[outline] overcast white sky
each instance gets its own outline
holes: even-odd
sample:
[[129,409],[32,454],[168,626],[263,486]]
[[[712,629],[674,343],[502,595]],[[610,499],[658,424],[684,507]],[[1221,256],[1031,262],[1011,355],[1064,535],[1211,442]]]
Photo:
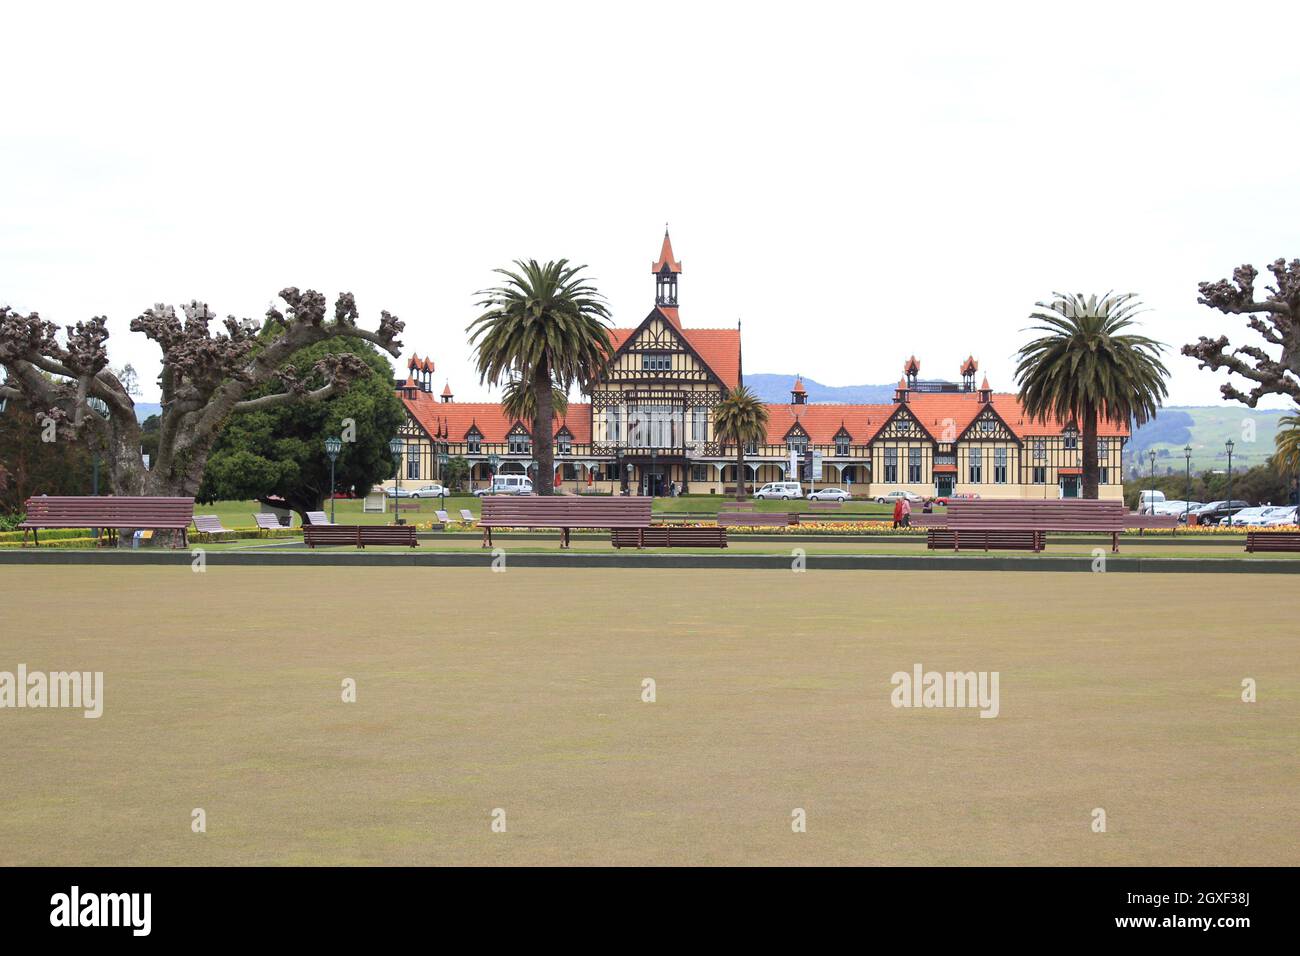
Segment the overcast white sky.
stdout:
[[859,3],[552,3],[398,4],[6,3],[0,10],[4,79],[0,86],[0,301],[65,324],[100,313],[111,316],[111,359],[140,369],[147,400],[156,400],[157,349],[127,323],[152,302],[205,299],[220,313],[259,317],[282,286],[353,291],[368,323],[385,307],[406,320],[405,349],[431,355],[461,400],[481,397],[464,331],[492,268],[519,256],[587,262],[622,326],[639,322],[654,302],[650,270],[667,220],[682,262],[682,318],[689,327],[743,324],[746,371],[803,373],[827,384],[891,383],[910,352],[922,358],[922,377],[955,377],[960,359],[973,352],[995,387],[1011,389],[1012,360],[1034,302],[1054,291],[1138,291],[1150,307],[1145,331],[1170,345],[1170,404],[1217,404],[1221,375],[1200,371],[1176,347],[1205,333],[1255,342],[1243,323],[1195,304],[1197,280],[1226,277],[1237,264],[1300,256],[1297,4],[911,4],[884,11]]

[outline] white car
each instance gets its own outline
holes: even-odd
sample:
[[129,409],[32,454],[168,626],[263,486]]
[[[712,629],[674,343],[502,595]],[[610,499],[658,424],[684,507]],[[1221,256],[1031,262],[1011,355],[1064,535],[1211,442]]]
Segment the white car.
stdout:
[[1243,526],[1261,526],[1269,516],[1271,512],[1284,510],[1273,506],[1261,506],[1242,509],[1235,514],[1220,521],[1220,525]]
[[1263,526],[1297,525],[1297,509],[1294,505],[1289,507],[1283,507],[1274,509],[1262,522]]
[[505,494],[510,495],[531,495],[534,491],[533,483],[530,478],[520,475],[498,475],[493,478],[491,486],[484,488],[478,489],[473,493],[478,496]]
[[785,500],[803,498],[802,485],[798,482],[773,482],[760,487],[754,494],[754,498],[761,500],[772,499],[778,499]]
[[911,503],[920,503],[925,500],[921,495],[905,490],[897,490],[889,492],[885,495],[876,497],[875,501],[882,504],[894,502],[901,499],[905,499]]
[[413,498],[438,498],[446,496],[450,496],[450,492],[445,489],[442,485],[435,483],[412,490],[409,496]]
[[819,489],[811,492],[807,495],[808,500],[823,501],[832,501],[843,502],[847,500],[851,497],[848,492],[843,489],[831,487]]

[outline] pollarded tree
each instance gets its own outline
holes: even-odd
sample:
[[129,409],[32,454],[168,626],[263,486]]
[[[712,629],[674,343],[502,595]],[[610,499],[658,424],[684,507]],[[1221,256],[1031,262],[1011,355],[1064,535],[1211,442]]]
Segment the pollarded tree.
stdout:
[[1089,296],[1057,293],[1051,303],[1036,302],[1039,310],[1029,316],[1041,323],[1032,330],[1045,333],[1020,348],[1015,376],[1020,386],[1019,397],[1027,416],[1041,420],[1053,417],[1063,423],[1076,422],[1082,434],[1083,498],[1096,499],[1099,495],[1098,425],[1101,418],[1120,426],[1133,422],[1140,425],[1153,418],[1168,390],[1164,381],[1169,373],[1158,357],[1164,346],[1150,338],[1127,331],[1134,326],[1133,317],[1141,308],[1134,293]]
[[[343,335],[364,340],[398,356],[403,322],[384,310],[376,332],[358,328],[356,303],[350,292],[339,295],[331,320],[324,295],[291,287],[279,293],[288,309],[268,309],[267,322],[283,330],[272,339],[260,336],[261,322],[227,317],[223,334],[208,330],[215,313],[205,304],[194,301],[178,310],[158,304],[132,321],[131,329],[155,341],[163,352],[160,379],[162,409],[157,454],[146,471],[141,454],[141,431],[130,390],[108,367],[106,318],[101,316],[68,327],[62,343],[56,326],[35,313],[25,316],[0,306],[0,361],[9,379],[0,389],[0,398],[23,396],[36,413],[54,424],[58,439],[79,442],[100,454],[107,466],[109,486],[115,494],[192,496],[199,491],[207,458],[226,420],[233,413],[325,398],[345,388],[353,377],[370,372],[360,357],[347,353],[325,355],[308,371],[287,364],[292,355],[315,343]],[[275,383],[281,391],[250,397],[258,388]],[[309,387],[314,375],[326,384]]]
[[1227,314],[1248,315],[1247,325],[1269,345],[1280,348],[1280,356],[1275,358],[1259,345],[1245,345],[1232,349],[1226,335],[1213,339],[1201,335],[1196,343],[1182,346],[1182,353],[1200,360],[1199,368],[1226,369],[1256,383],[1247,394],[1230,383],[1223,384],[1220,389],[1225,399],[1239,401],[1253,408],[1264,395],[1280,394],[1300,403],[1300,259],[1277,259],[1268,267],[1277,284],[1266,287],[1267,296],[1257,300],[1254,285],[1258,272],[1248,263],[1234,270],[1233,279],[1200,283],[1198,302]]

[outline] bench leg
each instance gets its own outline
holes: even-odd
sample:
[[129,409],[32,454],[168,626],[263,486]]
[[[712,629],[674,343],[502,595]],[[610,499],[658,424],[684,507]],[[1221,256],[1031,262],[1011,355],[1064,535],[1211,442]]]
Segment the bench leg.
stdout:
[[644,549],[644,528],[638,528],[638,550]]
[[1112,553],[1118,553],[1119,549],[1118,532],[1113,532],[1112,538],[1113,542]]

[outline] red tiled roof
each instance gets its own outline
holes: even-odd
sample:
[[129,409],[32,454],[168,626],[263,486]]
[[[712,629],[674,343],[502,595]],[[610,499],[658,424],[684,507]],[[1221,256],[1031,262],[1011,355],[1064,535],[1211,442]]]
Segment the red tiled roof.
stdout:
[[[1066,424],[1050,416],[1043,422],[1032,420],[1024,414],[1016,395],[1008,393],[993,393],[992,398],[992,405],[1014,433],[1022,437],[1054,436],[1062,433]],[[1127,437],[1130,433],[1127,424],[1119,425],[1099,419],[1098,426],[1098,437]]]
[[813,444],[832,444],[842,426],[849,434],[856,445],[870,441],[883,426],[897,406],[890,404],[869,405],[863,404],[766,404],[769,416],[767,444],[783,444],[786,436],[797,420]]
[[659,258],[652,266],[652,272],[658,274],[666,265],[672,273],[682,273],[681,263],[675,260],[668,231],[666,228]]
[[[673,323],[684,339],[700,357],[719,377],[728,389],[735,388],[739,382],[740,366],[740,329],[685,329]],[[610,328],[614,350],[620,349],[637,330],[632,328]],[[660,308],[659,312],[677,311]]]
[[[403,397],[402,401],[412,416],[427,433],[434,434],[440,421],[446,422],[448,435],[451,441],[462,441],[473,425],[477,427],[485,442],[504,442],[515,421],[504,414],[499,403],[491,402],[466,403],[462,402],[444,403],[435,400],[431,393],[420,391],[413,399]],[[556,421],[556,431],[567,425],[575,444],[588,444],[591,439],[591,416],[589,403],[570,403],[566,415]],[[524,423],[525,428],[531,430],[531,423]]]

